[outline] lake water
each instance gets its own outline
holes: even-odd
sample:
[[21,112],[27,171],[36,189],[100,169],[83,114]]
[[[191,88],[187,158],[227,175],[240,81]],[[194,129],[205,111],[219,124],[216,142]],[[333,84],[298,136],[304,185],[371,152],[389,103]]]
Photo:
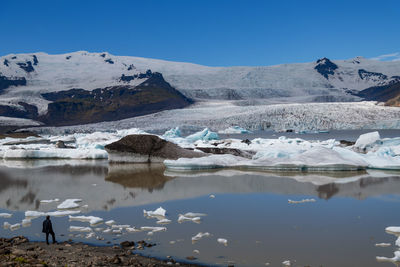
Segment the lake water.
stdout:
[[[105,240],[89,239],[69,232],[69,226],[90,226],[83,222],[70,222],[67,217],[52,217],[58,241],[70,239],[99,245],[118,244],[125,240],[149,239],[158,245],[140,252],[145,255],[163,258],[170,256],[177,260],[184,260],[189,255],[197,258],[194,262],[208,265],[263,266],[282,266],[283,261],[290,260],[293,266],[384,266],[393,266],[393,264],[377,262],[375,256],[393,257],[393,252],[398,249],[394,244],[396,237],[385,232],[387,226],[400,226],[400,172],[370,170],[361,172],[313,173],[254,172],[237,170],[225,170],[202,172],[183,172],[177,173],[166,171],[162,164],[115,164],[109,165],[107,161],[84,161],[39,160],[35,161],[2,161],[0,169],[0,211],[14,214],[11,218],[0,218],[0,225],[7,221],[12,224],[22,222],[25,210],[51,211],[60,203],[42,204],[40,200],[58,198],[62,200],[69,198],[81,198],[87,207],[81,209],[83,215],[91,215],[133,226],[158,226],[155,219],[146,219],[142,209],[153,210],[161,206],[167,210],[167,218],[172,221],[165,232],[157,232],[150,236],[143,232],[118,235],[95,232]],[[31,226],[13,231],[1,228],[0,236],[24,235],[33,240],[44,240],[41,230],[42,217],[33,220]],[[177,223],[178,215],[188,212],[206,213],[199,224],[191,222]],[[191,238],[200,232],[208,232],[212,235],[192,244]],[[312,199],[316,201],[297,204],[288,204],[288,200]],[[228,246],[218,243],[217,238],[228,239]],[[376,243],[391,243],[391,247],[375,247]],[[346,134],[343,139],[354,140],[353,134]],[[103,224],[95,227],[107,227]]]
[[[384,232],[385,226],[400,226],[400,173],[379,171],[331,174],[269,173],[245,172],[230,170],[213,172],[169,173],[160,165],[109,165],[103,161],[84,162],[80,161],[61,161],[53,162],[37,161],[33,162],[6,162],[10,167],[0,167],[0,212],[12,212],[14,217],[0,219],[12,223],[20,222],[24,217],[24,210],[54,210],[57,203],[43,204],[39,200],[59,198],[83,198],[82,204],[89,205],[84,215],[94,215],[108,220],[113,219],[119,224],[129,224],[133,226],[157,226],[154,219],[145,219],[142,209],[153,210],[161,206],[167,210],[167,217],[173,221],[167,225],[167,231],[148,236],[145,232],[117,235],[97,233],[106,240],[86,239],[82,237],[70,237],[69,225],[88,226],[85,222],[70,222],[67,217],[53,217],[53,224],[59,241],[71,239],[95,244],[106,245],[107,240],[117,244],[124,240],[150,239],[158,245],[141,253],[162,258],[169,255],[176,259],[184,259],[191,254],[197,258],[195,262],[213,265],[262,266],[269,262],[271,266],[280,266],[284,260],[291,260],[294,266],[390,266],[390,263],[376,263],[375,256],[393,256],[394,246],[385,248],[375,247],[375,243],[388,242],[394,244],[395,237]],[[32,240],[43,240],[41,229],[42,218],[33,219],[32,226],[14,231],[2,229],[1,236],[26,235]],[[191,222],[177,223],[178,214],[192,211],[206,213],[199,225]],[[192,244],[191,238],[199,232],[208,232],[212,235]],[[313,197],[317,202],[289,204],[288,199],[299,200]],[[228,246],[218,243],[216,238],[227,238]],[[201,254],[192,253],[196,248]],[[216,198],[209,198],[212,193]]]

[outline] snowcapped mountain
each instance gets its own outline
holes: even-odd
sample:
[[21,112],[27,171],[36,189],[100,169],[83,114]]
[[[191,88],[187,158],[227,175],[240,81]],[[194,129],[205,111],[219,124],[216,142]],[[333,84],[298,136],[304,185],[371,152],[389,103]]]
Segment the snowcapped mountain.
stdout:
[[[0,115],[38,120],[48,124],[71,124],[93,122],[105,120],[114,120],[154,112],[159,110],[182,107],[190,104],[190,100],[186,98],[235,100],[264,99],[265,103],[272,102],[313,102],[356,101],[369,96],[357,95],[362,90],[373,87],[385,86],[400,82],[400,62],[385,62],[358,57],[348,60],[331,60],[324,58],[310,63],[288,64],[260,67],[209,67],[194,64],[124,56],[115,56],[108,53],[92,53],[81,51],[72,53],[56,55],[49,55],[45,53],[15,54],[0,57]],[[133,100],[126,97],[135,92],[158,88],[161,86],[164,90],[151,93],[142,104],[138,99]],[[136,106],[140,104],[143,110],[148,103],[153,103],[153,108],[141,114]],[[100,111],[106,107],[113,107],[106,115]],[[115,115],[121,113],[120,105],[124,98],[123,116]],[[133,102],[137,112],[129,112],[132,107]],[[69,112],[70,116],[63,116],[63,112]],[[156,99],[158,95],[163,95],[162,99]],[[174,105],[178,98],[180,104]],[[153,82],[150,86],[147,81]],[[81,120],[82,114],[85,119]]]

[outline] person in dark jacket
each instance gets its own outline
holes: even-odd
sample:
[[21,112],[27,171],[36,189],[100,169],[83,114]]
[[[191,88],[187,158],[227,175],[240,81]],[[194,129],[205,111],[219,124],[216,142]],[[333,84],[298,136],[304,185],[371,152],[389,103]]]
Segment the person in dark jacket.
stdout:
[[48,216],[47,215],[46,220],[43,221],[43,225],[42,232],[46,234],[46,243],[49,244],[48,238],[50,233],[52,236],[53,244],[57,243],[56,242],[55,238],[55,234],[52,227],[52,223],[50,219],[50,216]]

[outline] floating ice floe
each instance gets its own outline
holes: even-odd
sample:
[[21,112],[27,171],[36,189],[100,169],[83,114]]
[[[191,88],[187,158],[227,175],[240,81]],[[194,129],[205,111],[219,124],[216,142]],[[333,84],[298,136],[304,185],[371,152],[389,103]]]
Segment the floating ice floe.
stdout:
[[113,229],[122,229],[129,228],[132,226],[128,225],[115,225],[115,224],[110,227]]
[[10,223],[6,222],[3,223],[3,228],[5,229],[9,229],[11,225]]
[[114,234],[122,234],[122,229],[113,229],[112,232]]
[[400,251],[395,251],[394,253],[394,257],[390,258],[378,256],[376,258],[377,261],[382,262],[391,262],[396,264],[396,265],[400,263]]
[[288,203],[291,204],[297,204],[311,202],[316,202],[316,200],[312,198],[313,199],[304,199],[297,201],[288,199]]
[[200,251],[195,249],[194,251],[193,249],[193,253],[198,254],[200,254]]
[[0,213],[0,218],[11,218],[12,216],[12,214],[8,213]]
[[24,218],[26,219],[23,219],[21,223],[22,227],[27,227],[31,226],[32,222],[31,219]]
[[219,134],[240,134],[251,133],[251,132],[245,129],[238,126],[232,126],[228,128],[227,129],[218,131]]
[[165,227],[156,227],[146,226],[142,226],[140,229],[143,231],[147,231],[156,232],[165,231],[168,229]]
[[101,232],[105,229],[102,227],[98,227],[94,229],[96,232]]
[[112,231],[112,229],[110,228],[108,228],[104,230],[103,233],[111,233]]
[[209,194],[209,198],[215,198],[215,195],[211,194],[210,196]]
[[166,211],[166,210],[161,207],[157,208],[157,209],[153,211],[149,211],[143,210],[144,215],[145,217],[154,218],[165,217]]
[[75,226],[70,226],[69,229],[70,232],[91,232],[93,231],[91,227],[87,227]]
[[129,233],[135,233],[143,231],[134,227],[129,227],[124,229]]
[[195,223],[200,223],[201,221],[201,217],[187,217],[181,214],[180,214],[178,218],[178,223],[182,223],[186,221],[191,221]]
[[82,199],[67,199],[62,202],[62,203],[57,206],[57,209],[74,209],[80,207],[79,201],[80,202],[82,202]]
[[400,227],[392,226],[388,227],[386,227],[385,230],[387,233],[397,235],[395,236],[400,236]]
[[282,265],[286,267],[290,267],[291,265],[291,264],[290,260],[286,260],[282,262]]
[[48,212],[30,211],[25,211],[25,217],[30,218],[35,218],[45,216],[52,216],[59,217],[71,215],[80,213],[80,210],[66,210],[62,211],[54,211]]
[[388,247],[392,245],[389,243],[376,243],[375,246],[378,247]]
[[99,217],[91,216],[71,216],[70,214],[69,219],[69,221],[74,221],[89,222],[91,226],[97,225],[102,223],[103,221],[103,219]]
[[95,237],[95,233],[91,232],[92,233],[88,233],[85,237],[87,239],[89,239]]
[[198,217],[208,216],[206,215],[208,214],[200,213],[188,212],[184,214],[183,215],[183,216],[191,218]]
[[159,224],[167,224],[171,223],[171,220],[165,218],[165,219],[158,220],[156,223]]
[[199,233],[191,238],[192,242],[193,243],[194,243],[198,241],[204,237],[209,237],[210,235],[210,233],[206,232],[205,233],[201,232],[199,232]]
[[115,222],[117,221],[111,220],[107,221],[104,223],[109,226],[111,226],[117,223]]
[[219,238],[218,237],[217,242],[224,245],[225,246],[229,245],[228,244],[228,240],[224,238]]
[[57,202],[61,201],[57,198],[49,200],[40,200],[40,203],[45,204],[50,203]]
[[19,223],[15,223],[17,224],[10,225],[9,228],[12,232],[13,231],[18,230],[21,226],[21,224]]

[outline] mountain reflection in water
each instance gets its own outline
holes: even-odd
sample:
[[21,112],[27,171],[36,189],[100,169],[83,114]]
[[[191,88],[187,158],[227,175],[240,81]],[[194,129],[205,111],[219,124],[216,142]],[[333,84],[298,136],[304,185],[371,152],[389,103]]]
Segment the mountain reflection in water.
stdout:
[[393,194],[400,194],[400,178],[396,172],[371,171],[363,172],[310,173],[257,172],[234,170],[224,170],[204,172],[167,172],[162,164],[110,164],[106,161],[61,161],[59,165],[53,164],[25,162],[29,167],[24,166],[24,161],[7,162],[7,166],[0,167],[0,208],[15,210],[37,210],[41,207],[40,200],[57,198],[61,199],[74,198],[83,198],[88,205],[90,210],[108,210],[112,208],[127,206],[136,206],[173,200],[189,198],[218,193],[271,193],[285,195],[308,195],[326,199],[338,196],[364,199],[373,196]]

